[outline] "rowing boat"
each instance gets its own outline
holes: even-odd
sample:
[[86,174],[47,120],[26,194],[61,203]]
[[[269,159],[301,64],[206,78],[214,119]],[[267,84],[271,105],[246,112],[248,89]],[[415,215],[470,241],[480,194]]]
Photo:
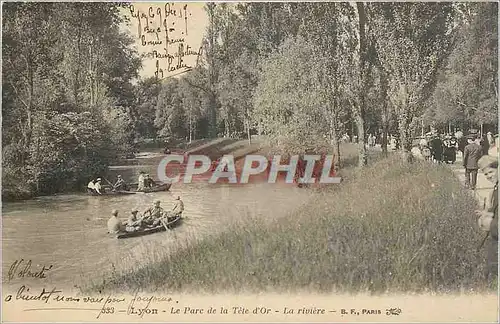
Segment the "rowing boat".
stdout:
[[[171,183],[163,183],[165,184],[156,185],[152,187],[144,188],[145,189],[139,192],[149,193],[154,192],[169,191],[172,185]],[[136,183],[130,185],[131,190],[136,191],[138,186]]]
[[89,195],[94,196],[112,196],[123,195],[127,195],[136,194],[136,192],[126,191],[106,191],[101,194],[99,194],[92,192],[93,193],[88,192]]
[[147,228],[132,232],[126,232],[117,234],[116,238],[121,239],[142,236],[160,232],[162,232],[166,231],[166,228],[171,229],[177,226],[181,223],[182,218],[178,215],[176,218],[170,221],[165,223],[165,226],[161,224],[157,226]]
[[[131,191],[120,191],[118,192],[138,193],[136,192],[148,193],[165,191],[169,191],[172,185],[171,183],[166,183],[145,188],[141,191],[137,191],[138,185],[137,183],[131,183],[133,184],[129,184],[129,190]],[[110,191],[111,190],[111,186],[105,186],[103,187]]]

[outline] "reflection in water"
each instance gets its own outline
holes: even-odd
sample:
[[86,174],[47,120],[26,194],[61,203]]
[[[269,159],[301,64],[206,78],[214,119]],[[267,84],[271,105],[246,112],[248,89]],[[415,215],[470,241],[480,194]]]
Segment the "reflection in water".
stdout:
[[[71,286],[87,278],[98,278],[114,264],[118,269],[141,266],[141,253],[152,249],[163,252],[173,245],[188,240],[202,238],[211,233],[224,230],[233,221],[246,217],[248,214],[277,217],[283,216],[306,201],[311,192],[288,185],[260,183],[256,184],[238,185],[197,183],[187,184],[180,183],[173,186],[170,192],[162,192],[124,196],[92,197],[80,194],[49,196],[23,202],[9,203],[3,205],[3,270],[5,275],[11,264],[18,259],[33,260],[33,270],[54,264],[43,283],[57,284],[58,288]],[[106,222],[114,208],[120,211],[119,217],[126,220],[132,208],[138,208],[141,212],[151,205],[155,199],[160,199],[165,210],[172,208],[176,195],[180,195],[185,203],[185,222],[173,231],[159,233],[141,237],[119,240],[106,234]],[[150,160],[149,165],[135,166],[118,171],[112,170],[108,176],[111,182],[119,172],[130,181],[135,181],[135,175],[140,169],[155,175],[155,168],[160,158]],[[137,260],[137,264],[124,264],[123,260]],[[19,279],[15,279],[12,283],[19,284]],[[4,275],[4,283],[8,276]]]

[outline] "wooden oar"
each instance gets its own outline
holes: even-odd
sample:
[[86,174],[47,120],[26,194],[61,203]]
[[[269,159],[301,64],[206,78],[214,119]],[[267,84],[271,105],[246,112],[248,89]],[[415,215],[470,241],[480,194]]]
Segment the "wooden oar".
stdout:
[[110,189],[113,191],[115,191],[116,188],[115,187],[110,181],[103,177],[108,183],[112,188]]
[[111,185],[114,190],[114,186],[110,181],[103,177],[105,181],[106,180],[107,181],[109,185]]
[[[162,217],[160,220],[162,224],[167,231],[169,231],[172,229],[168,228],[168,222],[165,221],[165,218]],[[166,217],[168,221],[168,211],[164,213],[164,217]]]
[[164,227],[167,231],[170,231],[170,229],[169,229],[167,224],[163,218],[161,218],[160,221]]

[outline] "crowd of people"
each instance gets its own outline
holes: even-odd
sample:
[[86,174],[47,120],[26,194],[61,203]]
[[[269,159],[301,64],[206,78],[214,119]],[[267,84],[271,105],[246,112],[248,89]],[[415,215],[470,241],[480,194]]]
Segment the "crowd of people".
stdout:
[[155,200],[154,205],[146,209],[141,216],[138,216],[139,211],[136,207],[132,210],[127,221],[123,222],[118,218],[119,212],[117,209],[113,210],[111,218],[107,221],[108,233],[113,234],[117,234],[121,232],[133,232],[142,230],[148,228],[153,228],[162,225],[182,216],[184,209],[184,204],[179,195],[175,201],[173,208],[169,211],[164,210],[161,206],[161,200]]
[[[494,148],[498,147],[498,135],[495,140],[495,136],[490,132],[481,136],[476,130],[472,129],[467,136],[463,136],[463,132],[459,131],[455,133],[439,134],[436,130],[432,130],[424,136],[420,138],[419,142],[412,149],[413,156],[419,159],[433,161],[431,162],[440,163],[444,162],[449,163],[455,163],[458,151],[460,152],[465,159],[465,148],[470,144],[475,143],[473,155],[479,155],[479,158],[484,155],[488,155],[490,148]],[[467,156],[470,156],[470,147],[467,152]]]

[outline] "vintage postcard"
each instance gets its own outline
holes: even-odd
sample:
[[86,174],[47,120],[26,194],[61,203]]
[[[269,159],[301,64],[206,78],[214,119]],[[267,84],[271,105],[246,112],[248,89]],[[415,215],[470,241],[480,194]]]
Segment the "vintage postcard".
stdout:
[[11,2],[2,2],[2,322],[433,322],[498,322],[498,2]]

